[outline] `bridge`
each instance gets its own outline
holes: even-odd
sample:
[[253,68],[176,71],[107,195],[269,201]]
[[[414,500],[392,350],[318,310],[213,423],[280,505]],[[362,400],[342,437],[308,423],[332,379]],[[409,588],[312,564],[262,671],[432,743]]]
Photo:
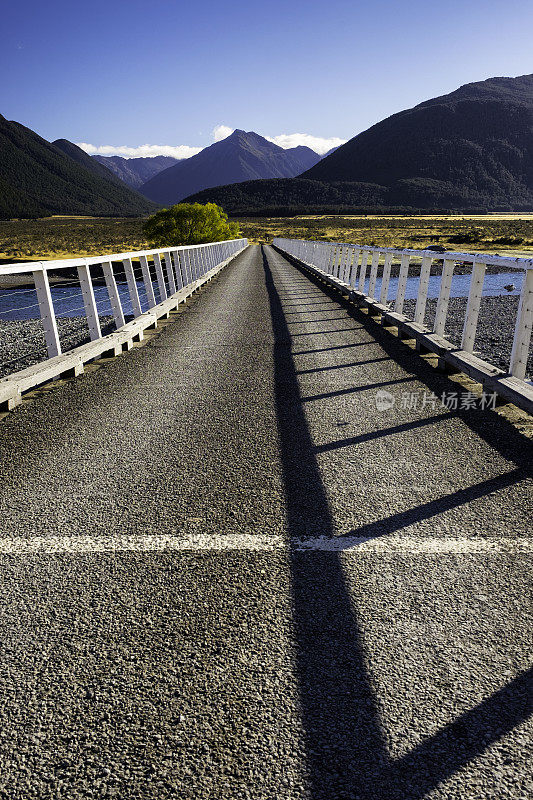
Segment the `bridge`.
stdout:
[[[436,317],[429,328],[421,311],[436,254],[277,240],[263,248],[239,242],[84,259],[0,267],[1,275],[32,275],[34,287],[15,287],[8,292],[32,291],[44,325],[46,352],[2,379],[0,542],[2,565],[2,796],[12,798],[280,798],[287,800],[522,798],[528,797],[531,698],[529,573],[532,499],[530,425],[525,411],[495,405],[510,398],[527,410],[531,274],[527,262],[517,312],[508,371],[478,356],[475,333],[486,261],[463,254],[441,256]],[[461,343],[444,338],[452,267],[469,260],[472,276]],[[81,299],[89,341],[63,353],[58,293],[68,282]],[[417,304],[412,320],[403,294],[414,263],[418,272]]]

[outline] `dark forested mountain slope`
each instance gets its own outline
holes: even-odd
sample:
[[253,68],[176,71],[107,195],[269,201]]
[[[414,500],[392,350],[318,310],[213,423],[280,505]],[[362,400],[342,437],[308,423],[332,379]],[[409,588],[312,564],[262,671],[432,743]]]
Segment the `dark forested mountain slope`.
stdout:
[[176,164],[179,160],[175,158],[167,156],[142,157],[134,158],[125,158],[117,156],[108,157],[95,154],[92,158],[111,171],[117,177],[133,188],[138,189],[155,175],[167,168]]
[[149,213],[155,207],[143,197],[115,179],[113,175],[105,173],[100,175],[82,165],[83,156],[90,158],[74,145],[66,143],[79,152],[76,159],[18,123],[8,121],[0,114],[0,218],[43,216],[54,214],[76,214],[134,216]]
[[52,145],[61,151],[65,155],[77,162],[81,166],[93,174],[101,178],[119,185],[124,184],[111,171],[101,164],[97,162],[83,150],[78,146],[66,139],[58,139],[52,142]]
[[448,95],[432,99],[390,117],[355,137],[305,173],[306,178],[322,181],[369,181],[390,187],[396,195],[405,194],[406,199],[430,200],[431,204],[441,196],[445,199],[454,195],[477,204],[531,204],[533,197],[533,75],[516,78],[497,78],[466,85]]
[[306,147],[298,147],[286,150],[272,143],[255,133],[236,130],[229,137],[206,148],[196,155],[178,163],[160,173],[144,184],[140,191],[149,198],[162,204],[173,204],[191,194],[210,187],[249,180],[275,178],[292,177],[301,173],[319,160],[318,154]]

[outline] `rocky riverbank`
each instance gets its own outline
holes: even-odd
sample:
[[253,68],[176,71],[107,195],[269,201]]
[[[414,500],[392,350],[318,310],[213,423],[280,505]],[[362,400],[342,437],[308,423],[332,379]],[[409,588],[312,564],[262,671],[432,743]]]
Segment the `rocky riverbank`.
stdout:
[[[515,296],[482,297],[475,347],[475,353],[488,362],[504,370],[508,370],[509,366],[519,297]],[[448,313],[445,332],[445,338],[460,346],[464,322],[467,302],[466,298],[451,298]],[[427,303],[425,321],[427,325],[432,326],[437,304],[437,299],[429,299]],[[404,306],[404,313],[411,318],[414,314],[416,300],[406,300]],[[530,349],[528,364],[528,376],[533,375],[533,354]]]
[[[0,378],[1,378],[47,359],[47,353],[41,321],[36,319],[18,321],[14,320],[0,321]],[[57,318],[58,331],[63,351],[67,351],[90,341],[88,326],[85,318],[79,317]],[[114,330],[113,318],[109,316],[102,316],[100,321],[104,335]]]
[[[519,298],[514,295],[482,298],[475,351],[480,357],[504,370],[508,370]],[[0,378],[44,360],[47,355],[40,319],[19,321],[0,321]],[[57,320],[62,349],[66,351],[89,341],[89,334],[85,317],[70,317]],[[466,298],[450,298],[445,337],[460,346],[466,307]],[[437,299],[428,299],[425,321],[430,327],[434,321]],[[114,328],[112,317],[101,317],[102,333],[110,333]],[[404,311],[408,316],[413,317],[416,300],[405,300]],[[533,376],[533,354],[530,349],[528,364],[528,376]]]

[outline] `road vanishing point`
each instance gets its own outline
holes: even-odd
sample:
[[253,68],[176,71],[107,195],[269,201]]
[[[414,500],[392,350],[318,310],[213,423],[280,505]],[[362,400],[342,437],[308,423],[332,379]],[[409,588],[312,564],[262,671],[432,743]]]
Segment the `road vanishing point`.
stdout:
[[422,800],[530,800],[533,790],[531,779],[531,443],[507,418],[489,409],[447,408],[435,400],[455,385],[362,313],[293,266],[271,247],[246,249],[149,342],[81,377],[38,392],[0,422],[2,489],[0,505],[1,613],[0,798],[7,800],[111,798],[134,800]]

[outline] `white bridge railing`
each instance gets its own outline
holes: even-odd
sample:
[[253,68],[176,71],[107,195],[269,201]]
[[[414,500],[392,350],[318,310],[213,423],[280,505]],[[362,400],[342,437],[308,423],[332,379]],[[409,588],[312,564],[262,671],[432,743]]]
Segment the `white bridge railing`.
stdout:
[[[86,318],[90,341],[82,360],[90,360],[91,353],[105,350],[107,339],[115,346],[131,344],[132,335],[142,339],[142,330],[174,308],[249,244],[246,238],[199,245],[164,248],[78,258],[0,265],[0,283],[5,287],[0,293],[0,321],[37,318],[41,319],[48,360],[34,366],[57,364],[57,374],[62,374],[60,370],[67,355],[84,349],[79,347],[62,355],[61,326],[58,331],[58,317],[77,317]],[[35,376],[26,376],[24,370],[0,380],[0,405],[5,405],[4,393],[9,400],[7,382],[20,378],[19,383],[24,389],[37,383]],[[115,334],[102,336],[101,316],[114,318]],[[6,276],[16,276],[13,288],[6,290]],[[93,273],[99,266],[99,286],[95,285]],[[22,278],[23,288],[16,287],[17,278]],[[71,300],[62,305],[64,297]],[[0,344],[3,329],[0,324]],[[19,336],[24,337],[24,327]]]
[[[334,282],[350,292],[377,314],[382,314],[382,322],[388,321],[428,344],[428,349],[446,353],[446,360],[459,366],[458,349],[444,339],[453,275],[457,263],[471,271],[460,348],[462,364],[470,364],[475,375],[481,374],[483,362],[475,363],[474,349],[486,270],[489,265],[523,273],[523,283],[517,309],[508,375],[525,383],[533,320],[533,258],[510,258],[482,253],[472,254],[445,251],[441,253],[430,250],[402,250],[351,244],[322,242],[276,238],[272,243],[279,249],[331,278]],[[438,266],[438,296],[434,320],[431,328],[424,325],[431,270],[434,265]],[[409,274],[418,280],[414,313],[412,319],[403,313]],[[393,261],[398,272],[398,279],[392,288],[390,279]],[[492,374],[501,379],[503,372],[495,367]],[[460,371],[472,373],[461,367]],[[394,314],[390,311],[394,302]]]

